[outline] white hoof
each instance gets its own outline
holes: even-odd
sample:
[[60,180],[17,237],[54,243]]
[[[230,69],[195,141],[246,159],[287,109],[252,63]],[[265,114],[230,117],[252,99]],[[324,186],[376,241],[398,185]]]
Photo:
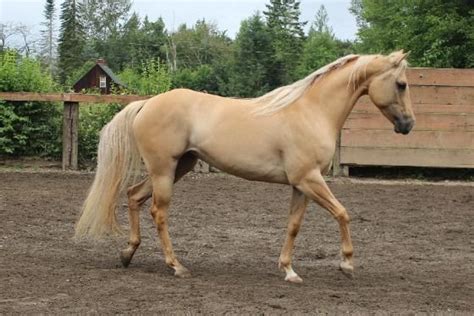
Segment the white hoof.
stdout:
[[295,274],[293,275],[288,275],[285,277],[285,281],[293,283],[303,283],[303,279],[297,275]]
[[353,277],[353,273],[354,269],[352,265],[349,263],[345,261],[342,261],[340,264],[340,268],[343,273],[348,277],[352,278]]
[[190,278],[191,276],[191,274],[189,270],[184,267],[178,267],[180,268],[175,268],[175,276],[181,278]]

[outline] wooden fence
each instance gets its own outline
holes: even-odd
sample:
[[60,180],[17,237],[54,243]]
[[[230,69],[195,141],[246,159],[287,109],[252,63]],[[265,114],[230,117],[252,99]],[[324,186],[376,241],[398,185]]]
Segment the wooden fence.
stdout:
[[410,68],[407,73],[411,97],[416,117],[416,125],[412,132],[406,136],[394,133],[392,124],[384,117],[367,96],[361,98],[350,115],[341,132],[340,146],[337,159],[342,167],[342,173],[347,173],[347,166],[406,166],[429,167],[474,168],[474,69],[448,69]]
[[[414,130],[406,136],[393,133],[393,125],[385,119],[368,97],[361,98],[350,115],[341,133],[333,165],[333,174],[347,174],[348,166],[408,166],[429,167],[474,168],[474,69],[445,69],[411,68],[407,72],[412,101],[417,121]],[[127,96],[105,95],[19,93],[0,93],[0,100],[64,102],[63,131],[63,169],[78,169],[78,141],[79,103],[117,103],[126,104],[136,100],[148,98],[147,96]]]
[[62,166],[63,170],[78,170],[78,141],[79,103],[114,103],[127,104],[133,101],[146,99],[150,97],[145,96],[125,95],[90,95],[70,93],[40,93],[26,93],[18,92],[14,93],[6,92],[0,92],[0,100],[17,101],[34,101],[57,102],[64,102],[62,142],[63,143],[62,160]]

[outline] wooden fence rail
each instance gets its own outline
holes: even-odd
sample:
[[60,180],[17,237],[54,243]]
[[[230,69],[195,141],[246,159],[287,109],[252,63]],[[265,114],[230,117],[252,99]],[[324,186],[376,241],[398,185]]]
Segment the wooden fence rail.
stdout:
[[[349,166],[410,166],[429,167],[474,168],[474,69],[448,69],[410,68],[407,73],[412,101],[417,120],[414,130],[407,136],[395,134],[391,125],[381,114],[366,96],[360,99],[345,124],[338,142],[333,164],[333,175],[347,174]],[[0,100],[64,102],[63,131],[63,169],[77,169],[79,103],[116,103],[127,104],[133,101],[149,98],[149,96],[121,95],[91,95],[68,93],[18,93],[0,92]]]
[[121,95],[92,95],[69,93],[41,93],[19,92],[0,92],[0,100],[17,101],[32,101],[55,102],[64,102],[63,119],[62,146],[63,146],[62,155],[62,166],[63,170],[78,170],[78,140],[79,118],[79,103],[114,103],[127,104],[133,101],[146,99],[151,96]]

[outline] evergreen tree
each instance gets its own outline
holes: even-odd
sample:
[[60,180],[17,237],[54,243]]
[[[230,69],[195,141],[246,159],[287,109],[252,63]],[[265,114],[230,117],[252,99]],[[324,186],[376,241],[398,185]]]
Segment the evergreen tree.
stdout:
[[303,51],[301,62],[298,68],[298,72],[301,78],[325,65],[335,60],[340,54],[341,50],[329,24],[328,16],[324,5],[321,5],[316,15],[315,20],[312,24],[309,31],[307,40],[305,41]]
[[304,34],[303,27],[308,22],[300,22],[300,1],[294,0],[270,0],[270,4],[266,5],[267,9],[264,13],[272,37],[272,41],[274,48],[274,64],[273,66],[274,72],[272,76],[273,80],[270,84],[272,88],[287,84],[293,81],[297,78],[297,72],[296,67],[301,56],[304,39]]
[[164,21],[160,16],[155,22],[150,21],[146,15],[142,26],[140,29],[141,36],[138,42],[133,43],[139,50],[139,58],[142,62],[149,59],[157,58],[162,61],[166,61],[166,56],[165,47],[168,41],[168,36]]
[[241,97],[255,97],[263,94],[269,90],[268,82],[270,81],[268,76],[271,65],[270,62],[274,52],[269,31],[261,15],[257,12],[255,15],[241,22],[240,29],[235,39],[234,56],[232,63],[229,81],[229,85],[227,86],[228,94]]
[[324,33],[328,33],[332,35],[333,37],[333,32],[332,27],[329,26],[329,20],[328,15],[326,9],[324,5],[321,5],[315,16],[315,20],[311,26],[310,27],[309,33],[315,32]]
[[40,32],[42,33],[41,44],[41,52],[40,50],[41,59],[43,63],[49,71],[52,76],[55,71],[55,62],[56,48],[55,25],[55,11],[54,0],[46,0],[44,11],[44,15],[45,21],[41,25],[45,28]]
[[80,8],[81,4],[76,0],[65,0],[61,6],[61,15],[60,17],[61,23],[58,50],[59,60],[58,64],[59,72],[59,78],[61,83],[65,83],[68,76],[74,72],[74,70],[80,68],[83,64],[85,60],[83,54],[85,43],[85,33],[80,14]]

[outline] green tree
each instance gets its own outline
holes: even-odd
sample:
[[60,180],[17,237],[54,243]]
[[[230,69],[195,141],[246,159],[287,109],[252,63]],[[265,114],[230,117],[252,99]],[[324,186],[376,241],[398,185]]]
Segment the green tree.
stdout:
[[133,41],[132,44],[138,52],[138,59],[139,63],[143,63],[150,59],[157,58],[162,61],[166,61],[165,47],[168,42],[168,36],[164,21],[161,17],[154,21],[150,21],[146,15],[142,26],[140,29],[140,37]]
[[307,39],[304,44],[302,58],[298,70],[300,77],[303,77],[325,65],[335,60],[341,53],[341,48],[332,31],[332,29],[329,25],[329,19],[324,5],[321,5],[316,15],[315,19],[310,28]]
[[61,15],[60,17],[61,23],[58,50],[59,60],[58,64],[59,72],[59,78],[61,83],[65,83],[69,74],[71,74],[76,69],[82,66],[85,60],[84,56],[83,56],[85,44],[85,33],[80,14],[81,3],[76,0],[65,0],[61,6]]
[[104,42],[111,36],[119,34],[123,28],[128,19],[131,6],[131,0],[86,0],[80,9],[84,27],[88,38]]
[[271,80],[269,76],[271,64],[271,59],[274,54],[270,33],[261,15],[258,12],[251,17],[241,22],[240,29],[236,37],[234,45],[234,52],[231,67],[229,82],[227,86],[227,94],[243,97],[254,97],[263,94],[269,90],[269,83]]
[[179,27],[177,32],[171,34],[171,40],[176,47],[176,61],[177,69],[182,67],[187,68],[196,68],[202,65],[210,65],[223,59],[227,58],[231,50],[231,41],[224,32],[219,31],[216,24],[208,23],[204,20],[198,20],[192,28],[189,28],[184,24]]
[[289,83],[297,78],[297,69],[303,48],[304,38],[303,26],[308,22],[300,22],[300,1],[294,0],[270,0],[270,4],[266,4],[267,10],[263,12],[266,17],[268,27],[272,38],[272,42],[274,47],[273,64],[272,68],[273,72],[270,77],[274,79],[268,84],[273,88]]
[[45,21],[41,25],[45,28],[41,32],[42,35],[40,44],[41,48],[40,55],[42,61],[52,76],[55,72],[56,44],[55,31],[55,11],[54,0],[46,0],[44,11],[44,15]]
[[227,81],[228,74],[229,56],[232,56],[232,42],[224,32],[219,31],[215,25],[208,23],[204,20],[199,20],[191,29],[185,25],[181,25],[176,32],[170,35],[167,51],[168,63],[173,73],[173,87],[185,87],[207,92],[212,93],[219,93],[226,94],[223,87]]
[[474,5],[473,1],[459,0],[446,1],[440,0],[427,1],[423,0],[390,1],[364,0],[352,0],[351,11],[356,17],[359,27],[357,48],[360,52],[367,53],[389,52],[401,48],[411,51],[410,60],[413,65],[435,67],[474,67]]
[[127,45],[123,41],[124,28],[128,21],[131,4],[131,0],[87,0],[80,8],[81,20],[85,30],[87,39],[85,51],[85,54],[88,59],[96,59],[100,57],[105,58],[108,62],[112,69],[117,70],[122,69],[128,60],[129,51]]

